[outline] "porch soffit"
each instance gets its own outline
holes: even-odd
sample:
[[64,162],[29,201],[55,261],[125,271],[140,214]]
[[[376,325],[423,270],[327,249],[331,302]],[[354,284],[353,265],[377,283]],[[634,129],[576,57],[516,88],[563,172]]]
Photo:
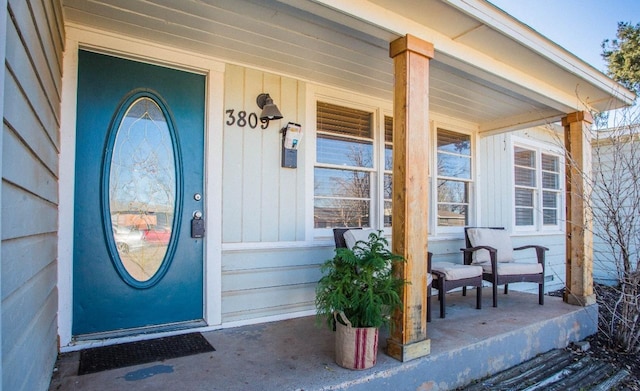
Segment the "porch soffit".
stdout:
[[[381,25],[327,5],[326,1],[290,0],[221,0],[185,1],[163,0],[63,0],[65,21],[114,32],[204,54],[228,62],[245,65],[318,83],[330,85],[389,100],[393,97],[393,64],[388,54],[389,42],[411,31],[397,32],[393,24]],[[582,109],[575,92],[584,86],[586,100],[602,107],[612,101],[610,92],[600,91],[587,81],[568,72],[558,70],[558,66],[489,28],[458,9],[440,0],[426,0],[411,3],[394,0],[358,0],[348,3],[357,5],[365,16],[373,13],[378,18],[406,22],[407,30],[412,29],[436,42],[436,54],[432,64],[430,91],[430,111],[475,123],[481,131],[496,131],[520,128],[530,125],[556,121],[566,113]],[[438,42],[447,42],[442,48],[455,47],[453,55],[438,50]],[[472,53],[466,59],[464,52]]]

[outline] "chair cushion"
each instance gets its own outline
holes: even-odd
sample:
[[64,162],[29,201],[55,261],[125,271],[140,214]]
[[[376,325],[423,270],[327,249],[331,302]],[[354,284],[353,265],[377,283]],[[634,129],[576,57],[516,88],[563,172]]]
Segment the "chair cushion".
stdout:
[[[506,263],[498,263],[497,267],[498,269],[498,275],[512,275],[533,274],[537,274],[542,273],[542,265],[538,263],[524,263],[512,262]],[[485,272],[492,273],[490,262],[489,264],[483,264],[481,265]]]
[[369,235],[372,233],[377,233],[378,231],[374,229],[353,229],[345,232],[343,236],[344,236],[345,242],[348,249],[353,249],[355,245],[358,241],[362,241],[369,242]]
[[[489,246],[495,248],[497,251],[497,262],[513,262],[513,250],[510,237],[507,231],[502,229],[478,228],[468,228],[467,233],[472,247],[483,246]],[[481,264],[486,263],[490,263],[490,255],[489,251],[483,249],[473,252],[473,263]]]
[[446,280],[450,281],[463,279],[481,276],[483,272],[483,268],[479,266],[458,264],[450,262],[436,262],[432,264],[432,270],[439,272],[444,274]]

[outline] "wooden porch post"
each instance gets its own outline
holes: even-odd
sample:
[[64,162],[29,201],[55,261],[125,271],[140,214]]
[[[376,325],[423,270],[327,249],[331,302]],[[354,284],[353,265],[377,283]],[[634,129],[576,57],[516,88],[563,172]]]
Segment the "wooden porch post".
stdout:
[[388,354],[403,362],[430,354],[430,341],[427,337],[426,317],[427,303],[427,253],[429,194],[428,180],[429,134],[429,62],[435,52],[432,44],[410,35],[394,40],[390,45],[390,55],[394,60],[395,75],[394,100],[393,157],[393,201],[392,248],[393,252],[404,256],[407,262],[397,266],[396,272],[408,281],[403,293],[403,312],[396,314],[394,321],[395,326],[388,342]]
[[588,204],[590,193],[588,182],[592,174],[591,144],[589,131],[593,120],[589,112],[577,112],[568,115],[562,119],[565,135],[565,147],[567,152],[566,187],[566,208],[567,212],[566,233],[566,287],[564,297],[564,301],[570,304],[585,306],[595,304],[595,295],[593,289],[593,249],[592,212]]

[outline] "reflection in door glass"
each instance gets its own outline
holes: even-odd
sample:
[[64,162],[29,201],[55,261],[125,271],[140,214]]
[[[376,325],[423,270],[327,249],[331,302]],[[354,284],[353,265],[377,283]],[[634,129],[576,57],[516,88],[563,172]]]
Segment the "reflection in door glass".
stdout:
[[173,223],[176,191],[175,162],[172,139],[166,119],[157,103],[148,97],[143,97],[135,101],[127,110],[118,129],[113,149],[109,178],[109,204],[113,234],[119,256],[124,267],[131,277],[138,281],[144,282],[152,278],[159,269],[166,255]]

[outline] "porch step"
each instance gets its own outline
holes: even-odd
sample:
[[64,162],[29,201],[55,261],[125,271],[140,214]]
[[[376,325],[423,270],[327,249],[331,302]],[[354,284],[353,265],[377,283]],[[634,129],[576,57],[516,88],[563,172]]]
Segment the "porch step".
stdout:
[[578,391],[587,389],[601,391],[613,389],[628,376],[628,372],[624,370],[617,371],[614,366],[590,356],[579,356],[567,350],[555,349],[514,367],[459,389],[463,391],[503,390],[538,391]]

